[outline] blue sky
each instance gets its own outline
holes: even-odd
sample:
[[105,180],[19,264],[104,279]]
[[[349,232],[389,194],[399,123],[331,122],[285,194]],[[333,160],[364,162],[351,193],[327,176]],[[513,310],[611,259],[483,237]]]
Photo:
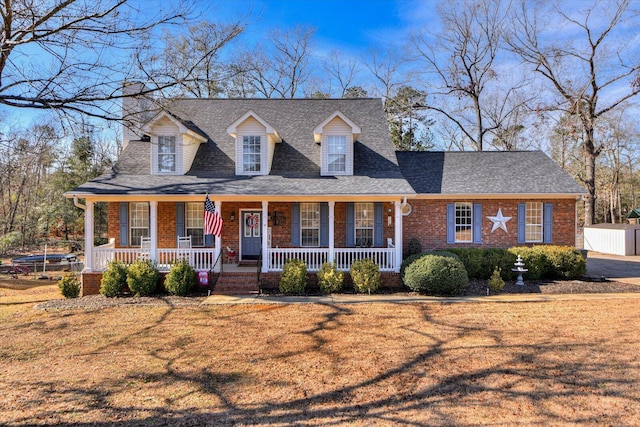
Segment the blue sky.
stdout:
[[318,29],[314,38],[314,46],[321,51],[335,49],[348,53],[362,53],[370,49],[378,49],[391,45],[415,28],[426,24],[431,16],[435,15],[435,1],[421,0],[216,0],[207,16],[214,21],[227,22],[251,14],[250,24],[244,36],[248,39],[258,39],[274,28],[290,28],[296,25],[310,26]]

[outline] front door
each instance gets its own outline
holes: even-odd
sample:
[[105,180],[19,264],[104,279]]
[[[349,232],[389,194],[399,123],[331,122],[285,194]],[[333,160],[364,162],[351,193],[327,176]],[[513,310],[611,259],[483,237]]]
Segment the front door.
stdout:
[[261,211],[242,211],[241,234],[241,249],[240,260],[257,260],[262,246],[261,237]]

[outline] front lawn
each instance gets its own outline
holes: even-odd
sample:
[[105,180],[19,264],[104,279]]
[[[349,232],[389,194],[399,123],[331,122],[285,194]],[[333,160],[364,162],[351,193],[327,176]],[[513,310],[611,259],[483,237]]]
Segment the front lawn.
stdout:
[[0,289],[0,424],[149,425],[444,425],[561,425],[565,424],[640,425],[640,299],[577,302],[436,304],[258,305],[171,307],[126,306],[93,310],[42,311],[30,309],[35,302],[57,295],[55,285],[33,286],[22,289]]

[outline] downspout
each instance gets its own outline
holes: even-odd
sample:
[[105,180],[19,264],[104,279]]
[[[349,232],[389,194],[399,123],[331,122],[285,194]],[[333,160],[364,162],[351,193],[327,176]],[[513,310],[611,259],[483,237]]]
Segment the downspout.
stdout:
[[[81,209],[86,211],[86,205],[84,205],[78,202],[78,197],[76,196],[73,197],[73,202],[75,206]],[[405,200],[406,202],[406,197]]]
[[407,204],[407,196],[403,196],[402,202],[401,205],[401,209],[403,209]]

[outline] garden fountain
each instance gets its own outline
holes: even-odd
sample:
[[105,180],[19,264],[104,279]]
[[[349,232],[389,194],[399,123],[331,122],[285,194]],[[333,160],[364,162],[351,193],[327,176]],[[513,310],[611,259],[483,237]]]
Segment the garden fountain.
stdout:
[[528,271],[529,270],[524,268],[525,265],[520,255],[518,255],[517,258],[516,263],[515,261],[514,266],[516,267],[511,270],[517,273],[518,273],[516,284],[518,286],[524,286],[523,275],[523,273]]

